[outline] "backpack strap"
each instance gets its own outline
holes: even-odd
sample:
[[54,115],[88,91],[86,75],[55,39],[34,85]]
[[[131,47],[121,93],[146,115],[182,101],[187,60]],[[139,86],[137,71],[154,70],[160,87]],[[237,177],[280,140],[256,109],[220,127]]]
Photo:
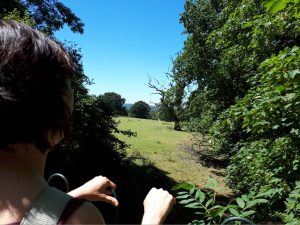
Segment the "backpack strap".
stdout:
[[73,213],[74,212],[85,202],[88,200],[77,198],[72,198],[67,204],[59,219],[57,223],[57,225],[62,225],[66,223],[66,222]]
[[52,225],[57,224],[61,215],[69,201],[73,198],[72,197],[60,191],[55,188],[48,186],[40,192],[36,198],[33,202],[31,208],[27,211],[26,215],[21,222],[20,225]]

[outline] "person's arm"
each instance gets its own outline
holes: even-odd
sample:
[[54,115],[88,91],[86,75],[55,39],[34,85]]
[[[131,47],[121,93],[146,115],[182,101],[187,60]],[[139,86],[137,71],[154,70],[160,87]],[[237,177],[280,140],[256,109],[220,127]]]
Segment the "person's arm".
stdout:
[[174,197],[166,191],[162,189],[160,189],[152,188],[149,192],[144,201],[144,213],[142,221],[142,224],[162,224],[169,213],[175,201]]
[[111,181],[107,178],[102,176],[97,176],[92,179],[81,186],[69,192],[68,194],[76,198],[82,198],[91,201],[103,201],[115,206],[118,206],[118,200],[111,196],[112,194],[110,190],[111,189],[115,189],[116,185]]
[[[144,200],[144,213],[142,221],[142,224],[162,224],[169,213],[175,201],[174,197],[165,190],[161,189],[152,188],[149,192]],[[116,185],[107,178],[101,176],[97,176],[83,185],[67,194],[71,195],[73,197],[83,198],[92,201],[104,201],[115,206],[118,206],[118,201],[111,196],[111,192],[106,189],[115,189]],[[104,220],[101,214],[97,208],[93,205],[87,202],[82,205],[69,219],[66,223],[73,224],[78,224],[82,223],[91,224],[105,224]]]
[[105,224],[104,218],[103,217],[101,213],[93,204],[89,202],[86,202],[76,210],[68,219],[65,223],[66,224]]

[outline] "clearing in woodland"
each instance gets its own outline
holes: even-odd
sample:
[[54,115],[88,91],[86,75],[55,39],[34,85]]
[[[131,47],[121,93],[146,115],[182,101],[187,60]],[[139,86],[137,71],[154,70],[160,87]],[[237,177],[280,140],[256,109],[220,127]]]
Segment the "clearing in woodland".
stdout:
[[170,178],[174,179],[176,182],[189,181],[194,183],[201,188],[205,188],[208,183],[209,178],[213,178],[217,180],[219,185],[223,187],[219,194],[226,195],[232,194],[230,190],[225,183],[225,169],[216,169],[212,167],[208,167],[201,164],[195,154],[188,150],[191,143],[192,136],[190,133],[182,131],[173,131],[173,123],[153,120],[124,117],[117,117],[115,121],[119,121],[118,129],[123,130],[130,130],[136,133],[137,137],[130,137],[120,134],[116,134],[119,139],[130,145],[127,151],[129,157],[133,158],[135,163],[138,164],[152,163],[156,167],[166,172]]

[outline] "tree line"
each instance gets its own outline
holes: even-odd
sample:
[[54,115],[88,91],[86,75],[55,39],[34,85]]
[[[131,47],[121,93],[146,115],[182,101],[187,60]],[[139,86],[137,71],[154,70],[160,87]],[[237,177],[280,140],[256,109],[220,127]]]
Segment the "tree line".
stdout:
[[95,96],[96,95],[92,96],[99,101],[101,101],[105,107],[108,113],[113,115],[114,116],[128,116],[132,117],[148,119],[151,118],[150,113],[151,109],[150,105],[143,101],[138,101],[131,105],[127,108],[125,107],[125,103],[126,99],[121,97],[121,95],[114,92],[106,92],[106,93]]
[[106,93],[98,95],[98,96],[93,95],[94,98],[97,99],[102,102],[106,109],[108,113],[112,114],[114,116],[126,116],[138,118],[158,120],[169,121],[173,121],[173,120],[169,113],[167,109],[164,105],[160,104],[156,104],[155,106],[151,106],[147,103],[144,101],[138,101],[133,104],[129,104],[125,108],[125,103],[126,99],[121,97],[121,95],[114,92],[106,92]]

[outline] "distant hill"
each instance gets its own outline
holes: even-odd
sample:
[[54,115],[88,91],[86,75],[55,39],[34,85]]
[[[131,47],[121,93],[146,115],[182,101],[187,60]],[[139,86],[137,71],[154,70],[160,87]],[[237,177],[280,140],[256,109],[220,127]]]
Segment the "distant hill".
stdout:
[[158,107],[156,106],[150,106],[150,111],[154,111],[158,109]]
[[126,103],[123,105],[127,110],[131,108],[133,104],[129,103]]

